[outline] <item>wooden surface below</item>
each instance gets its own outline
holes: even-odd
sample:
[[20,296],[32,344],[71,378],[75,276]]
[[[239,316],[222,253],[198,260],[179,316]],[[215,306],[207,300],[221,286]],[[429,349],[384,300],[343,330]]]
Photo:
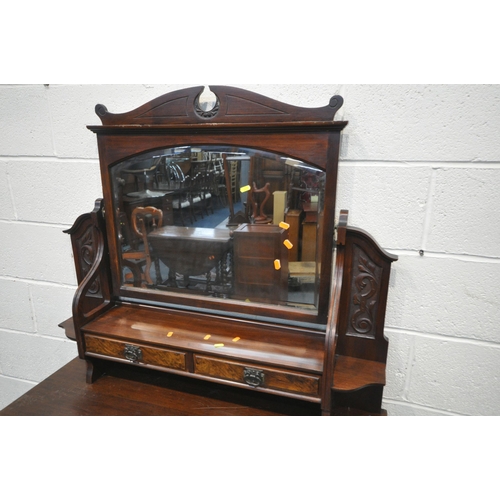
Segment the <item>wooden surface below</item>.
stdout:
[[254,416],[289,415],[320,415],[319,405],[283,398],[278,398],[248,390],[240,390],[217,384],[209,383],[157,372],[129,365],[109,364],[108,372],[91,385],[85,383],[86,363],[77,358],[65,366],[0,412],[0,415],[20,415],[75,416],[105,415],[118,416],[122,415],[209,416],[249,415]]
[[[114,363],[108,364],[108,372],[91,385],[85,383],[86,363],[82,360],[76,358],[1,411],[0,416],[85,416],[98,415],[121,416],[127,415],[136,416],[162,415],[167,416],[277,416],[283,415],[300,416],[320,416],[319,405],[287,398],[278,397],[247,390],[236,389],[231,387],[152,371],[133,366]],[[354,414],[349,412],[341,412],[345,415]]]

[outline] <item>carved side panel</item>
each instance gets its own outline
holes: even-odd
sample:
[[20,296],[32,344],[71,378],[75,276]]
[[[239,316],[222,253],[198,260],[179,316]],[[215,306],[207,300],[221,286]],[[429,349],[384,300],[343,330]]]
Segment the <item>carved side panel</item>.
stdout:
[[71,236],[72,247],[78,282],[78,286],[73,301],[73,324],[79,355],[83,360],[85,357],[85,344],[81,329],[84,325],[96,317],[111,305],[110,298],[110,281],[108,272],[109,264],[107,257],[108,252],[104,236],[105,232],[103,200],[98,199],[92,212],[88,214],[83,214],[77,219],[72,227],[64,232]]
[[70,234],[78,283],[78,287],[73,304],[73,318],[75,322],[75,331],[86,322],[103,307],[107,306],[110,298],[110,285],[109,281],[106,243],[104,238],[105,230],[103,212],[103,203],[100,198],[96,203],[94,209],[91,213],[81,215],[75,222],[73,226],[64,232]]
[[356,336],[375,339],[376,333],[376,320],[377,316],[380,292],[382,268],[376,264],[367,255],[358,245],[354,244],[352,248],[353,268],[351,286],[351,293],[348,316],[347,335]]
[[375,241],[369,234],[358,228],[348,227],[345,240],[345,251],[344,276],[342,287],[339,316],[340,316],[336,354],[380,362],[386,362],[388,342],[384,335],[384,325],[391,264],[397,257],[389,254],[379,247]]
[[[77,279],[79,285],[83,281],[94,264],[97,254],[97,231],[92,219],[91,214],[85,214],[78,218],[73,227],[67,231],[71,236]],[[87,290],[87,295],[102,299],[100,277],[98,275]]]

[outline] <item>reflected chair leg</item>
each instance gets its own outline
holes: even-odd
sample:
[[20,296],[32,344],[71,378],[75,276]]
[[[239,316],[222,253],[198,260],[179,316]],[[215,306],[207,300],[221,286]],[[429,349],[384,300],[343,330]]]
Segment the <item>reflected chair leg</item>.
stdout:
[[160,265],[159,259],[158,258],[154,258],[155,271],[156,277],[156,283],[157,285],[161,285],[163,280],[162,279]]

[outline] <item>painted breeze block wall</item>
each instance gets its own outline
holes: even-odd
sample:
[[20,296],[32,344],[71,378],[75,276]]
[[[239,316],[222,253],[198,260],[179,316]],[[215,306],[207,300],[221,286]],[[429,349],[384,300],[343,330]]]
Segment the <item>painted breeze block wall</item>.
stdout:
[[[336,118],[350,121],[342,140],[337,209],[349,209],[349,223],[370,232],[385,249],[400,256],[392,271],[385,333],[390,342],[384,405],[390,415],[500,415],[500,190],[500,85],[245,85],[236,85],[299,106],[324,106],[335,93],[343,96],[345,103]],[[161,94],[193,85],[49,85],[2,85],[0,91],[0,409],[10,403],[76,356],[76,344],[66,339],[58,324],[71,316],[71,303],[76,284],[70,240],[62,231],[70,227],[79,214],[90,211],[101,192],[96,139],[85,125],[100,124],[93,107],[99,102],[115,113],[129,111]]]

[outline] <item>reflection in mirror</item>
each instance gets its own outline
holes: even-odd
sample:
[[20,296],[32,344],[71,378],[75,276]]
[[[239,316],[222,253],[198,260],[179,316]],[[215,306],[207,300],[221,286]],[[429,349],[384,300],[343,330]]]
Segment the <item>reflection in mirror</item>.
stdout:
[[286,305],[316,310],[318,299],[325,178],[324,172],[299,160],[263,151],[245,148],[197,145],[158,150],[123,161],[112,168],[112,184],[121,258],[122,287],[152,288],[159,291],[211,296],[251,302]]

